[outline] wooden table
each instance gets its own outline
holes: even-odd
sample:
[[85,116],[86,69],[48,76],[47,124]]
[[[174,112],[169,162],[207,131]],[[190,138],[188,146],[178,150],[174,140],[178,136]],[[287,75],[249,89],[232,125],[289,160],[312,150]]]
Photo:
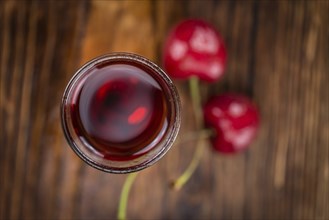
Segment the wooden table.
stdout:
[[[202,18],[212,23],[222,34],[227,44],[229,59],[225,77],[220,82],[212,84],[202,84],[202,94],[204,101],[208,96],[228,91],[240,92],[249,96],[259,105],[262,117],[261,129],[257,139],[245,153],[233,156],[216,155],[206,140],[203,144],[207,149],[201,163],[191,181],[179,192],[171,191],[167,185],[186,168],[193,154],[195,146],[193,142],[174,147],[160,162],[140,173],[132,189],[128,206],[128,219],[329,219],[329,214],[329,90],[329,46],[329,4],[327,0],[301,1],[151,1],[144,0],[116,1],[0,1],[0,63],[1,74],[0,167],[0,219],[115,219],[120,191],[126,176],[103,173],[90,167],[81,161],[67,145],[60,126],[59,105],[64,88],[76,69],[88,60],[104,53],[119,51],[127,51],[141,54],[161,65],[161,50],[166,34],[176,22],[189,17]],[[183,120],[180,137],[195,129],[190,110],[190,102],[186,82],[176,81],[183,103]]]

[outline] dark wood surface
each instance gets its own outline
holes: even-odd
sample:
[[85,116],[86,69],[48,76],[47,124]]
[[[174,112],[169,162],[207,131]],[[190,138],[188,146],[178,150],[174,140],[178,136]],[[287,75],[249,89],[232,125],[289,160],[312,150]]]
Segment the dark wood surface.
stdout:
[[[141,172],[133,186],[128,206],[128,218],[133,219],[290,219],[321,220],[329,219],[329,103],[328,99],[329,67],[329,1],[180,1],[80,1],[0,1],[0,69],[1,73],[0,164],[0,219],[115,219],[120,191],[126,175],[112,175],[95,170],[82,162],[67,145],[60,126],[59,105],[63,91],[68,81],[78,67],[95,56],[114,51],[127,51],[141,54],[161,65],[161,48],[167,32],[176,22],[189,17],[203,18],[218,28],[226,41],[229,55],[228,67],[223,81],[210,85],[202,84],[203,98],[226,91],[234,91],[249,95],[259,106],[262,117],[261,129],[258,138],[245,153],[233,156],[222,156],[212,152],[207,142],[202,143],[207,149],[200,166],[190,182],[179,192],[170,191],[167,184],[182,172],[189,162],[194,150],[194,142],[174,147],[159,163]],[[194,129],[186,83],[176,82],[182,98],[183,110],[183,123],[179,137]]]

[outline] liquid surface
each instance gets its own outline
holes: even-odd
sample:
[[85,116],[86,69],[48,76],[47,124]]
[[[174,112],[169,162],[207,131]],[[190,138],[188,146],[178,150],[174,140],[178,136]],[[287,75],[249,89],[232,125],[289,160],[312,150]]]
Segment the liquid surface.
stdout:
[[161,87],[157,81],[153,79],[151,75],[145,71],[135,66],[124,64],[114,64],[106,66],[99,66],[92,69],[88,77],[77,93],[77,97],[71,108],[73,124],[77,133],[81,140],[92,151],[102,157],[113,160],[129,160],[152,149],[160,141],[167,126],[167,112],[165,98]]

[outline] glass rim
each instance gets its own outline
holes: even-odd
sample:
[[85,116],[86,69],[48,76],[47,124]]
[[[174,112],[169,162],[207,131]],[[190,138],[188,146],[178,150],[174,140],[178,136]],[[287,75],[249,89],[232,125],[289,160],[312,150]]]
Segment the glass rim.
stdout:
[[[136,54],[124,52],[117,52],[115,53],[109,53],[95,58],[89,61],[77,70],[71,78],[66,87],[63,94],[60,108],[61,122],[65,137],[71,149],[85,162],[89,165],[99,170],[110,173],[117,173],[119,174],[135,172],[146,168],[152,165],[158,161],[166,154],[173,144],[178,134],[181,122],[181,104],[178,92],[173,82],[167,74],[157,65],[148,59],[142,56]],[[169,108],[171,108],[173,116],[169,119],[167,128],[163,136],[164,140],[163,140],[157,144],[161,143],[161,149],[153,155],[150,153],[151,156],[145,160],[130,166],[110,166],[104,163],[123,164],[125,162],[112,161],[104,158],[94,159],[80,148],[86,146],[80,146],[75,142],[79,139],[73,136],[77,134],[72,134],[72,127],[70,130],[69,123],[70,123],[68,115],[71,111],[67,107],[70,103],[72,96],[74,96],[74,91],[79,90],[79,81],[87,74],[90,69],[103,62],[107,62],[108,61],[125,61],[146,66],[160,77],[160,79],[164,81],[165,86],[169,95],[165,95]],[[135,161],[144,157],[140,156]],[[154,149],[158,148],[156,145]],[[164,86],[159,83],[162,87]]]

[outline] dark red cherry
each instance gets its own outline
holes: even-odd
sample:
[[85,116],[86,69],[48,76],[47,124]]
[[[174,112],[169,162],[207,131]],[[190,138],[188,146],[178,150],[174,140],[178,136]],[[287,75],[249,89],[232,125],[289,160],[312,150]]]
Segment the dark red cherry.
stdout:
[[224,94],[212,98],[206,103],[203,110],[205,123],[206,126],[212,128],[216,131],[216,135],[211,139],[214,149],[223,153],[234,153],[243,150],[249,146],[255,137],[259,127],[259,113],[255,105],[245,96],[234,94]]
[[166,40],[164,48],[163,60],[164,66],[168,74],[177,79],[186,79],[192,76],[196,76],[201,80],[209,82],[213,82],[218,80],[223,75],[226,64],[227,55],[223,39],[213,26],[202,20],[191,19],[183,21],[173,28]]

